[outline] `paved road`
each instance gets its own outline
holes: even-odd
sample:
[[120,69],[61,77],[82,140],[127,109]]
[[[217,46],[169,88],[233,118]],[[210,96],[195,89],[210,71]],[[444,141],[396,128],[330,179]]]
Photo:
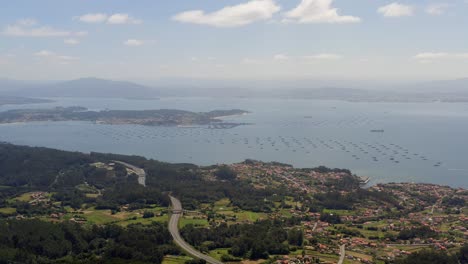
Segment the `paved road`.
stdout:
[[343,263],[345,259],[346,252],[345,251],[345,245],[341,245],[340,248],[340,258],[338,262],[338,264],[343,264]]
[[318,222],[316,222],[313,227],[312,232],[316,232],[315,231],[318,225]]
[[113,162],[118,163],[130,169],[135,172],[135,173],[138,177],[138,183],[143,186],[146,187],[146,173],[144,169],[143,169],[127,163],[119,161],[115,161]]
[[223,263],[209,256],[203,254],[195,249],[190,245],[184,241],[179,232],[178,227],[179,220],[182,214],[180,213],[183,209],[181,203],[177,198],[170,196],[172,207],[173,213],[170,219],[169,224],[169,230],[176,244],[180,247],[190,255],[196,258],[205,260],[207,263],[214,264],[221,264]]

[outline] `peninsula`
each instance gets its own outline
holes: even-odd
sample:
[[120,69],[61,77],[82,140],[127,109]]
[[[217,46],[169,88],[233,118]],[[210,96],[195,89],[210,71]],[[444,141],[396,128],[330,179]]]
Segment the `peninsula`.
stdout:
[[154,110],[112,110],[92,111],[82,107],[77,106],[75,107],[59,107],[48,109],[18,109],[2,112],[0,114],[0,123],[34,122],[37,121],[84,121],[93,122],[101,124],[129,124],[151,126],[181,126],[200,125],[223,124],[231,126],[243,125],[240,123],[225,123],[220,118],[228,116],[241,115],[249,112],[237,109],[227,110],[216,110],[208,112],[193,112],[181,110],[166,109]]

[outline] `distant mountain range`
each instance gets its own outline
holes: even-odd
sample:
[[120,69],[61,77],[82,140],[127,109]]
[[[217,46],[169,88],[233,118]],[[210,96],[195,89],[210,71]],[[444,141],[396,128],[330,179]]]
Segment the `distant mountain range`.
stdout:
[[262,81],[226,81],[181,79],[161,80],[145,85],[124,81],[115,81],[93,78],[85,78],[69,81],[41,82],[27,82],[11,80],[0,80],[0,96],[43,97],[79,97],[148,99],[165,96],[178,96],[185,97],[196,96],[217,97],[290,98],[379,102],[423,102],[432,101],[455,102],[468,102],[468,79],[412,83],[394,83],[355,81],[344,81],[288,80],[276,81],[272,80]]
[[41,97],[83,97],[106,98],[154,98],[158,96],[157,92],[155,90],[145,86],[130,82],[118,81],[113,81],[94,78],[84,78],[70,81],[43,83],[36,83],[6,80],[0,81],[0,94],[14,96]]

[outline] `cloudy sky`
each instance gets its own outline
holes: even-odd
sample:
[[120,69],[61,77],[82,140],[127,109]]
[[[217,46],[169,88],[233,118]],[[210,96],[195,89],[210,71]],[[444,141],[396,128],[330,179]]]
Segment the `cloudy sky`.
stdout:
[[468,0],[462,0],[347,0],[122,0],[15,0],[0,2],[0,78],[30,79],[68,79],[93,76],[114,79],[149,80],[163,78],[249,79],[306,79],[411,80],[447,79],[468,77]]

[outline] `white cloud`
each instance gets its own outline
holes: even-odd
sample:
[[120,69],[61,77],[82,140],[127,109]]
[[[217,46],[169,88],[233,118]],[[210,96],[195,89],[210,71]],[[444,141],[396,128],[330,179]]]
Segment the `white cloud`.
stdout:
[[143,21],[132,17],[128,14],[124,13],[118,13],[110,15],[103,13],[88,13],[90,14],[86,14],[73,18],[82,22],[87,23],[100,24],[98,23],[117,24],[139,24],[143,23]]
[[332,8],[333,0],[301,0],[301,2],[298,6],[291,10],[285,13],[285,18],[283,22],[310,23],[357,23],[361,21],[359,17],[344,15],[338,15],[338,8]]
[[185,23],[189,23],[213,26],[216,27],[237,27],[247,25],[257,21],[270,19],[275,13],[279,12],[281,8],[272,0],[251,0],[251,1],[238,5],[225,7],[217,11],[210,13],[205,13],[205,11],[199,10],[186,11],[178,14],[173,17],[174,20]]
[[123,43],[125,44],[123,45],[129,46],[136,47],[144,45],[146,43],[142,40],[133,39],[129,39]]
[[419,60],[427,61],[428,60],[432,60],[461,59],[468,59],[468,53],[458,53],[438,52],[426,52],[424,53],[420,53],[414,56],[413,58]]
[[3,34],[10,36],[23,37],[59,37],[68,36],[72,35],[72,33],[68,31],[60,30],[55,29],[51,27],[25,28],[19,25],[9,25],[4,29]]
[[67,64],[74,61],[78,61],[80,59],[77,57],[62,55],[60,55],[54,52],[47,50],[41,50],[41,51],[34,53],[34,56],[44,59],[46,59],[57,62],[63,64]]
[[318,54],[306,56],[302,57],[305,59],[312,60],[338,60],[342,58],[342,56],[337,54],[329,53],[320,53],[322,54]]
[[80,59],[78,57],[68,56],[61,55],[57,57],[59,58],[58,59],[62,60],[63,61],[76,61]]
[[16,24],[12,25],[7,25],[4,29],[2,33],[4,35],[16,37],[60,37],[75,36],[79,37],[87,34],[87,32],[74,32],[65,30],[61,30],[48,26],[37,26],[37,21],[30,19],[24,19],[23,20],[19,20]]
[[119,13],[111,15],[107,20],[107,23],[110,24],[141,24],[143,21],[139,19],[136,19],[132,17],[127,14]]
[[37,52],[33,55],[40,57],[50,57],[55,55],[55,53],[47,50],[44,50]]
[[427,14],[434,15],[440,15],[444,14],[446,10],[449,6],[448,4],[444,3],[440,3],[438,4],[432,4],[427,7],[425,11],[426,11]]
[[78,45],[80,43],[79,40],[72,38],[67,38],[69,39],[65,39],[64,42],[65,44],[70,45]]
[[273,59],[276,61],[283,61],[288,60],[291,58],[287,55],[283,54],[277,54],[275,55],[274,55]]
[[105,22],[108,18],[107,14],[101,13],[91,13],[87,14],[77,17],[78,20],[85,23],[101,23]]
[[414,12],[414,8],[412,6],[400,4],[396,2],[388,5],[383,6],[379,8],[377,12],[381,14],[386,17],[397,17],[408,16],[412,16]]

